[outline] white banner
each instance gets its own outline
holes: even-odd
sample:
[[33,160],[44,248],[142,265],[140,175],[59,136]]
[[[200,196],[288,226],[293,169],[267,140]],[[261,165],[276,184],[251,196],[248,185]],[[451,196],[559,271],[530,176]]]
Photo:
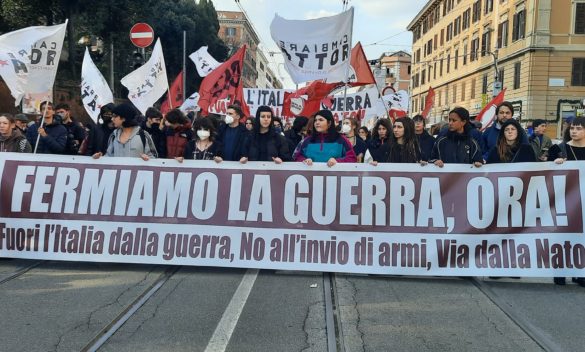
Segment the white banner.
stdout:
[[15,106],[19,105],[25,94],[31,94],[44,93],[52,90],[57,71],[67,24],[67,20],[64,24],[52,26],[34,26],[7,33],[0,36],[0,74],[7,84],[15,101]]
[[584,185],[585,162],[500,164],[471,168],[467,165],[426,166],[423,172],[417,164],[339,164],[330,169],[322,162],[309,167],[301,163],[273,163],[251,162],[243,165],[236,162],[190,161],[171,163],[167,160],[151,160],[146,163],[138,158],[100,158],[47,155],[41,163],[33,154],[0,153],[0,257],[58,260],[188,265],[408,275],[483,276],[585,276]]
[[271,36],[284,55],[285,67],[294,82],[299,83],[320,79],[324,79],[330,82],[344,82],[349,73],[350,57],[352,42],[352,34],[354,10],[352,6],[349,10],[334,16],[308,20],[288,20],[276,15],[270,26]]
[[398,110],[402,111],[407,112],[409,108],[409,102],[410,98],[407,92],[403,90],[400,90],[394,93],[385,95],[382,98],[384,101],[388,110]]
[[87,47],[86,48],[82,66],[81,81],[81,97],[85,110],[96,124],[102,106],[114,102],[113,95],[107,82],[92,60]]
[[121,82],[129,91],[128,98],[139,110],[144,115],[146,110],[154,104],[169,88],[164,57],[159,37],[155,45],[150,58],[144,65],[122,78]]
[[208,75],[212,71],[216,69],[221,63],[215,60],[207,51],[208,47],[207,46],[203,46],[188,56],[194,63],[196,67],[198,73],[200,77],[204,77]]
[[[253,88],[244,88],[244,99],[250,110],[250,116],[255,116],[258,107],[264,105],[269,106],[274,112],[275,116],[288,118],[293,116],[283,116],[284,92],[292,92],[295,90],[285,89],[275,89]],[[217,114],[225,115],[227,108],[230,104],[228,99],[219,100],[214,104],[209,107],[209,112]]]
[[360,121],[371,119],[374,119],[385,114],[384,107],[379,97],[379,93],[376,87],[372,85],[367,88],[357,92],[346,94],[344,99],[343,87],[334,94],[331,106],[327,106],[322,103],[321,108],[331,110],[336,120],[341,121],[346,118],[354,118]]
[[196,112],[200,110],[200,106],[199,108],[198,103],[200,97],[198,92],[195,92],[185,100],[181,106],[179,108],[182,112],[186,113],[191,112],[191,111]]

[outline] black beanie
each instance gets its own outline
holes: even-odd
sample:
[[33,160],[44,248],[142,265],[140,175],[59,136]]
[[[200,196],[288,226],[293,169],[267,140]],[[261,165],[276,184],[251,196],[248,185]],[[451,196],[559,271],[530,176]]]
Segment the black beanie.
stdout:
[[331,111],[329,110],[323,109],[325,110],[321,110],[316,113],[315,116],[319,115],[323,117],[327,120],[333,122],[333,115]]

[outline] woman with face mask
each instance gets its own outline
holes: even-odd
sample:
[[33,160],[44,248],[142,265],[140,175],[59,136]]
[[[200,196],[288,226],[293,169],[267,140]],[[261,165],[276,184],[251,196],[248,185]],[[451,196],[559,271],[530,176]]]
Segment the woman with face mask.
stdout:
[[288,143],[282,134],[275,132],[273,123],[274,117],[272,110],[269,106],[259,106],[256,112],[255,129],[247,137],[246,141],[242,150],[243,155],[240,160],[241,163],[246,163],[248,160],[253,161],[273,161],[277,164],[291,160]]
[[194,120],[193,124],[193,128],[195,132],[194,138],[186,145],[183,156],[175,158],[178,162],[183,162],[184,159],[193,160],[213,160],[218,163],[223,161],[221,144],[215,140],[215,129],[214,125],[208,117],[199,117]]
[[359,163],[363,162],[363,159],[367,149],[365,142],[358,136],[359,132],[358,125],[357,121],[353,118],[347,118],[343,120],[342,125],[341,131],[351,143],[357,158],[357,162]]

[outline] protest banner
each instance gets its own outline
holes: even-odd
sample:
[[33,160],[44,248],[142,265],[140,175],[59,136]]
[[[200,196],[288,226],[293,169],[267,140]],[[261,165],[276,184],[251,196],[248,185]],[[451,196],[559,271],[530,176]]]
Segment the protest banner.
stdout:
[[164,57],[159,37],[156,43],[151,56],[145,64],[121,79],[121,83],[129,90],[128,98],[138,109],[144,115],[146,110],[154,104],[169,88]]
[[283,54],[285,67],[295,84],[314,80],[325,80],[329,82],[345,82],[349,74],[350,56],[352,41],[352,34],[354,10],[353,7],[337,15],[309,20],[288,20],[276,15],[270,26],[271,36]]
[[335,120],[340,121],[346,118],[354,118],[359,122],[370,119],[374,119],[385,114],[384,106],[380,98],[378,90],[375,86],[369,86],[369,87],[353,93],[344,94],[343,87],[332,96],[331,104],[327,107],[322,101],[321,106],[322,109],[328,109],[332,111]]
[[81,82],[81,97],[83,105],[86,111],[95,123],[97,123],[102,106],[114,102],[112,92],[101,72],[98,70],[90,56],[88,48],[86,48],[82,65]]
[[310,167],[300,163],[280,164],[251,162],[244,165],[230,162],[196,161],[172,164],[165,160],[151,160],[147,163],[137,158],[69,158],[48,155],[42,162],[32,155],[0,152],[0,257],[58,260],[161,264],[411,275],[482,276],[583,276],[585,265],[584,217],[583,202],[585,189],[581,183],[585,166],[583,162],[489,165],[474,169],[466,165],[426,166],[402,164],[369,165],[339,164],[332,169],[319,162]]
[[200,77],[205,77],[214,70],[221,64],[212,57],[207,51],[208,47],[206,46],[202,46],[196,51],[189,55],[189,57],[193,62]]

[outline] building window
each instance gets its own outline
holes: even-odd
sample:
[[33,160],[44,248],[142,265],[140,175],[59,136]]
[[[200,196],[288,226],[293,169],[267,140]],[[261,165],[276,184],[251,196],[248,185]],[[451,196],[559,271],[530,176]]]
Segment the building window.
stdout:
[[261,70],[264,70],[265,68],[262,62],[260,62],[259,65]]
[[502,86],[503,87],[504,87],[505,71],[503,67],[498,70],[498,81],[501,82]]
[[574,28],[574,33],[577,34],[585,34],[585,2],[580,2],[575,4],[574,19],[575,17]]
[[525,36],[526,15],[526,11],[524,7],[523,6],[522,9],[517,11],[513,19],[513,32],[512,37],[513,41],[520,40],[518,39],[523,39]]
[[410,75],[411,73],[411,67],[412,66],[408,65],[407,70],[407,74]]
[[443,72],[443,58],[441,58],[440,61],[440,75],[442,78]]
[[426,72],[427,71],[423,70],[421,72],[421,85],[424,85],[425,84],[426,76]]
[[225,29],[225,33],[226,37],[234,37],[236,34],[236,28],[230,27],[226,27]]
[[464,30],[468,28],[469,28],[470,24],[471,9],[467,9],[463,14],[462,25],[462,29]]
[[461,31],[461,15],[454,20],[454,34],[452,35],[457,36]]
[[433,77],[434,81],[436,79],[436,75],[437,71],[436,68],[437,64],[438,63],[434,62],[433,69]]
[[458,68],[459,50],[457,50],[459,49],[455,50],[454,55],[454,69],[457,69]]
[[493,0],[485,0],[484,13],[485,14],[487,14],[493,11]]
[[418,63],[420,62],[420,56],[421,52],[420,49],[417,49],[415,57],[415,62]]
[[444,29],[441,29],[440,41],[441,47],[444,43]]
[[472,39],[471,46],[470,61],[472,62],[476,60],[478,58],[479,42],[479,37]]
[[468,46],[467,42],[464,42],[463,49],[463,65],[466,65],[467,63]]
[[473,8],[472,21],[474,23],[480,20],[481,18],[481,0],[478,0],[473,4]]
[[433,47],[432,43],[432,39],[428,41],[427,46],[427,55],[430,55],[432,52]]
[[475,92],[476,80],[474,77],[471,81],[471,87],[470,98],[473,99],[475,98]]
[[514,66],[514,78],[513,89],[519,89],[520,87],[520,80],[521,66],[521,62],[516,62]]
[[488,75],[486,74],[484,74],[482,78],[482,94],[487,94],[488,86]]
[[455,84],[454,83],[453,88],[452,103],[455,104],[457,100],[457,85]]
[[447,62],[446,66],[446,72],[449,73],[450,71],[450,57],[451,59],[450,53],[448,56],[447,54],[447,60],[446,58]]
[[433,43],[434,45],[433,49],[436,50],[437,48],[438,40],[438,36],[439,35],[435,34]]
[[447,42],[450,41],[453,35],[453,24],[451,23],[449,24],[448,24],[446,32],[447,32],[446,36],[446,40]]
[[497,47],[500,48],[506,47],[508,44],[508,24],[509,22],[507,20],[499,24],[498,29]]
[[482,40],[481,55],[482,57],[487,55],[490,53],[491,43],[491,30],[488,28],[486,28],[482,36]]
[[573,58],[572,73],[572,81],[571,85],[574,86],[585,86],[585,58]]
[[461,89],[461,100],[464,101],[465,99],[465,92],[466,86],[465,82],[462,82]]

